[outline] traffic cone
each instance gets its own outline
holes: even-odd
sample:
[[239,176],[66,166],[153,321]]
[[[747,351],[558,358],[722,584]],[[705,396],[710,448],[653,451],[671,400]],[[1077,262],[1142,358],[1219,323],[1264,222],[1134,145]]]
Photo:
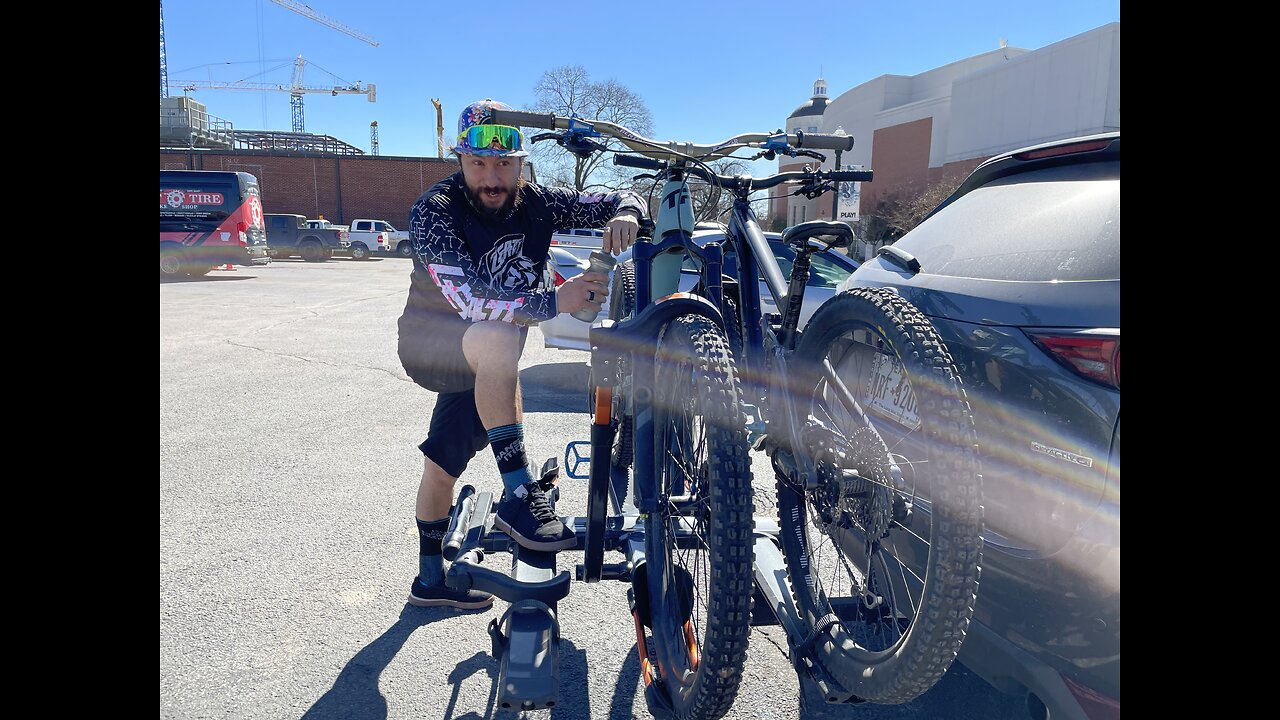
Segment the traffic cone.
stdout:
[[236,269],[232,263],[227,263],[217,268],[225,271],[232,271]]

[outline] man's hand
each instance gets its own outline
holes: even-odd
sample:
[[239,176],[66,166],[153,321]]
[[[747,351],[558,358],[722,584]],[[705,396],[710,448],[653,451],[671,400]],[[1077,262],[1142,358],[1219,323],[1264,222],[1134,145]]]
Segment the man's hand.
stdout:
[[572,313],[586,308],[590,308],[598,313],[602,308],[603,303],[607,297],[608,291],[605,284],[608,279],[607,275],[592,271],[588,271],[567,280],[556,289],[557,310],[561,313]]
[[634,211],[627,210],[616,216],[608,222],[604,230],[603,243],[603,250],[616,256],[631,246],[635,241],[639,228],[639,221]]

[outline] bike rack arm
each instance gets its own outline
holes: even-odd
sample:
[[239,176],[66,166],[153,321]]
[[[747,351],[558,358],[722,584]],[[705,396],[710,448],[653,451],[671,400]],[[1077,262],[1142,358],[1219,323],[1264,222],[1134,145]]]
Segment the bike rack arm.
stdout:
[[481,551],[473,549],[461,555],[453,562],[446,576],[447,585],[455,590],[464,591],[473,589],[488,593],[512,603],[524,600],[534,600],[550,605],[569,595],[571,572],[563,571],[552,579],[538,582],[519,581],[505,574],[496,572],[478,565]]

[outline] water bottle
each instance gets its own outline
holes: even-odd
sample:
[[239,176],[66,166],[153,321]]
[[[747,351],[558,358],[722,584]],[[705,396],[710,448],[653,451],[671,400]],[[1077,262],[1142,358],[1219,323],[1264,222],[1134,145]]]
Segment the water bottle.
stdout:
[[[616,259],[609,253],[602,251],[593,251],[589,257],[589,266],[585,272],[598,272],[603,274],[607,277],[616,265]],[[573,318],[590,323],[594,321],[598,312],[588,307],[572,313]]]

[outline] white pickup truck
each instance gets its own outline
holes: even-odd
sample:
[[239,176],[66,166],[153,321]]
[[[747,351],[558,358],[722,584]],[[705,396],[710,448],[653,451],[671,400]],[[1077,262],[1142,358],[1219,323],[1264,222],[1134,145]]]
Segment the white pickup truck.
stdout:
[[352,251],[355,258],[356,243],[360,243],[371,252],[387,252],[410,258],[412,251],[407,232],[399,231],[389,223],[383,220],[363,219],[357,219],[352,221],[350,228]]

